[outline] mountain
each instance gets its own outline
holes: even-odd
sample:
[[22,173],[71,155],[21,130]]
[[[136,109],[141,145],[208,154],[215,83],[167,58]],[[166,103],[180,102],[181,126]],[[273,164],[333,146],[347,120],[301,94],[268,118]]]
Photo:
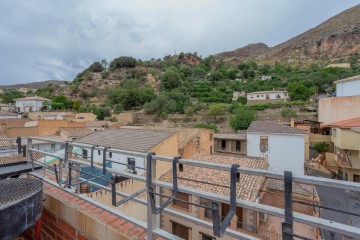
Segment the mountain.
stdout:
[[237,58],[242,61],[252,59],[264,63],[274,63],[275,61],[286,62],[316,62],[335,61],[343,58],[347,58],[354,54],[360,54],[360,4],[359,4],[331,18],[319,25],[285,42],[273,47],[267,47],[264,43],[252,44],[232,51],[216,54],[215,56],[222,59]]
[[7,85],[0,86],[2,88],[11,88],[16,89],[23,88],[38,89],[46,87],[50,84],[57,86],[59,86],[64,85],[65,81],[57,80],[46,80],[48,81],[37,82],[25,83],[21,84]]

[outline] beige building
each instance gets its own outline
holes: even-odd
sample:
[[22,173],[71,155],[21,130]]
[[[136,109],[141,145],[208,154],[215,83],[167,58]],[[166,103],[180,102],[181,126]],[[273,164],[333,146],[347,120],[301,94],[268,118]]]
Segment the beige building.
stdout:
[[92,113],[83,113],[63,112],[59,112],[54,111],[50,112],[29,112],[28,114],[28,118],[32,120],[65,120],[78,122],[95,121],[96,119],[96,115]]
[[247,149],[246,142],[246,133],[240,133],[236,134],[215,134],[214,137],[214,152],[221,153],[228,153],[233,154],[246,155],[246,147]]
[[351,119],[334,123],[329,125],[332,129],[332,133],[331,140],[334,145],[334,158],[335,162],[339,165],[339,172],[343,174],[343,179],[347,181],[360,182],[360,157],[359,153],[360,147],[360,118]]
[[67,141],[74,141],[79,138],[86,136],[95,132],[90,129],[85,127],[65,127],[59,129],[59,133],[60,137],[61,137]]

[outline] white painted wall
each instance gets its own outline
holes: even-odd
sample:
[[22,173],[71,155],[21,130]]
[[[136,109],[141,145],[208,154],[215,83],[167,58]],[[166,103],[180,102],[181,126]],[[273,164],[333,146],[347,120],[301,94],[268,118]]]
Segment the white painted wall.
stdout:
[[15,105],[19,110],[21,112],[29,112],[30,107],[31,107],[31,111],[40,111],[44,101],[38,100],[17,100]]
[[[277,134],[247,133],[247,155],[251,157],[267,157],[269,164],[269,170],[272,170],[282,172],[286,170],[292,171],[297,174],[304,174],[305,154],[305,142],[304,135],[283,135]],[[260,136],[268,136],[268,151],[263,154],[260,150]]]
[[247,95],[247,99],[248,101],[261,100],[284,100],[289,99],[288,93],[286,92],[280,91],[282,92],[267,92],[249,93]]
[[58,151],[64,148],[64,145],[59,143],[42,143],[38,144],[33,144],[33,147],[31,148],[36,149],[42,151],[49,152],[53,153]]
[[[106,155],[106,159],[113,161],[119,162],[125,164],[129,163],[128,162],[128,157],[133,158],[135,158],[135,166],[145,168],[145,159],[143,158],[138,157],[134,157],[126,155],[114,153],[112,153],[112,157],[110,159],[109,153],[108,151]],[[94,162],[97,163],[101,163],[102,165],[103,159],[103,151],[94,150]],[[125,171],[129,168],[125,165],[113,163],[112,164],[112,169],[114,169],[114,171]],[[135,171],[137,171],[137,175],[141,175],[146,172],[142,169],[136,168],[135,167]],[[91,149],[87,149],[88,162],[89,160],[90,162],[91,153]],[[79,153],[82,154],[82,153],[83,152]]]
[[21,115],[19,114],[15,115],[11,114],[7,115],[3,114],[5,115],[1,115],[0,118],[1,119],[17,119],[21,118]]
[[346,82],[342,82],[336,83],[336,95],[337,97],[354,96],[359,96],[360,94],[360,78],[359,80],[355,80]]

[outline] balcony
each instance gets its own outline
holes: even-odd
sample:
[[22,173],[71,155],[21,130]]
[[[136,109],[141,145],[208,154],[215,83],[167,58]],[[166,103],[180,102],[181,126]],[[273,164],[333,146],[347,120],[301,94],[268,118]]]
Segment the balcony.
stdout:
[[349,159],[344,157],[340,157],[340,155],[335,155],[335,161],[342,167],[348,168],[352,168],[352,165]]

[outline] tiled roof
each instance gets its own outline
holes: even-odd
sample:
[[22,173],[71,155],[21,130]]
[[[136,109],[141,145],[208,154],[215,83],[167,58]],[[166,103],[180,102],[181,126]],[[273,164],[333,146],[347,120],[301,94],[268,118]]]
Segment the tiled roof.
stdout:
[[270,120],[264,120],[262,121],[254,121],[252,122],[247,130],[248,133],[270,133],[289,134],[305,134],[305,132],[299,129],[288,126],[283,125]]
[[[15,163],[18,162],[27,161],[27,157],[23,157],[22,155],[11,155],[13,156],[0,157],[0,165],[3,164]],[[34,153],[36,152],[32,153],[33,160],[37,160],[45,156],[46,155],[44,155],[40,153]]]
[[[184,165],[184,172],[178,172],[178,177],[208,182],[211,184],[207,184],[181,179],[177,180],[179,185],[217,194],[226,195],[230,194],[229,188],[211,185],[214,183],[221,185],[230,186],[230,173],[228,172],[212,169],[203,168]],[[208,155],[196,154],[191,158],[194,160],[216,163],[227,164],[238,164],[242,167],[247,168],[267,169],[268,165],[266,161],[259,159],[253,159],[241,157],[236,157],[213,155]],[[237,185],[237,198],[250,201],[255,201],[265,179],[265,177],[246,174],[240,174],[240,181]],[[172,182],[172,169],[160,177],[160,181]]]
[[98,131],[91,134],[87,136],[77,139],[76,142],[93,145],[105,146],[130,151],[147,152],[156,146],[176,133],[177,132],[165,132],[153,130],[145,129],[132,129],[120,128],[118,129],[109,129],[102,131]]
[[183,149],[189,141],[193,140],[199,133],[201,131],[198,129],[184,129],[179,131],[178,136],[179,145],[178,147],[179,149]]
[[360,118],[352,118],[354,119],[350,119],[337,122],[327,125],[330,127],[344,128],[346,129],[351,128],[355,128],[360,127]]
[[[5,147],[3,148],[8,147],[14,146],[16,145],[16,141],[14,140],[0,140],[0,148]],[[4,134],[0,134],[0,138],[9,138]]]
[[47,101],[51,101],[50,99],[42,98],[44,97],[35,96],[33,97],[26,97],[22,98],[14,99],[15,101],[19,101],[26,100],[24,101],[28,100],[32,100]]
[[347,78],[335,81],[334,82],[334,83],[338,83],[351,81],[356,80],[360,80],[360,75],[355,75],[357,76],[354,76]]
[[110,121],[86,121],[85,126],[88,127],[110,127],[110,126],[115,123],[113,123]]
[[[314,195],[314,186],[306,184],[302,184],[294,182],[292,188],[293,193],[295,194],[311,197]],[[268,189],[271,190],[284,191],[284,181],[276,179],[269,179],[267,186]]]
[[248,95],[251,94],[259,94],[274,93],[285,93],[288,91],[284,90],[274,90],[270,91],[260,91],[248,93]]
[[88,135],[94,132],[94,131],[88,128],[84,127],[66,127],[58,129],[69,137],[83,137]]
[[216,139],[221,139],[238,140],[246,140],[247,138],[246,134],[242,133],[240,134],[215,134],[214,137]]

